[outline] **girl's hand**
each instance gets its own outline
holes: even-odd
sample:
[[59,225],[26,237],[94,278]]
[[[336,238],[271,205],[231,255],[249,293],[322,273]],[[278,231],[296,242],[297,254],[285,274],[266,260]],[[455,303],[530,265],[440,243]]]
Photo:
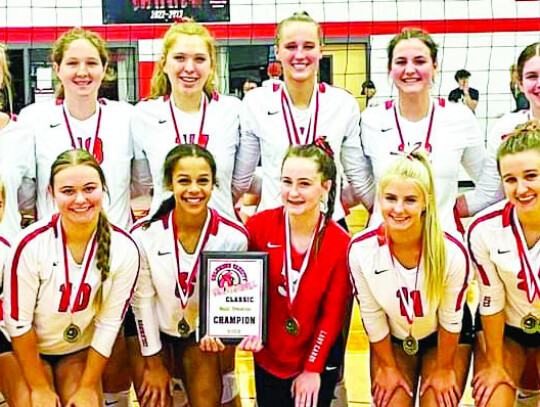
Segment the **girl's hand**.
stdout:
[[430,374],[423,381],[420,391],[420,396],[423,396],[430,386],[433,390],[439,407],[457,407],[461,397],[461,393],[457,381],[455,371],[451,368],[437,368]]
[[318,395],[321,383],[320,374],[314,372],[304,371],[294,379],[291,389],[291,394],[295,401],[295,407],[317,407]]
[[32,389],[30,394],[32,407],[61,407],[60,400],[58,396],[51,387],[44,387],[42,388],[36,388]]
[[256,336],[249,336],[251,337],[246,337],[242,339],[242,340],[237,346],[238,349],[244,351],[250,351],[255,353],[259,352],[264,348],[261,338]]
[[504,384],[509,386],[514,389],[517,387],[502,365],[495,364],[491,364],[487,367],[479,371],[472,380],[473,391],[473,395],[478,407],[485,407],[490,399],[497,386]]
[[404,377],[396,367],[392,367],[384,366],[379,369],[375,376],[372,386],[372,394],[374,403],[378,407],[387,407],[396,390],[401,387],[408,393],[412,399],[413,395],[411,387]]
[[170,393],[170,377],[166,368],[160,360],[156,363],[151,365],[147,364],[144,369],[142,381],[138,395],[141,405],[147,407],[167,407],[168,405]]
[[200,350],[204,352],[215,352],[213,353],[221,352],[225,350],[225,346],[221,341],[220,339],[216,337],[212,337],[208,335],[205,335],[201,340],[199,346]]
[[70,398],[65,407],[92,407],[101,406],[102,401],[101,400],[100,394],[96,388],[90,387],[86,387],[80,386],[76,391]]

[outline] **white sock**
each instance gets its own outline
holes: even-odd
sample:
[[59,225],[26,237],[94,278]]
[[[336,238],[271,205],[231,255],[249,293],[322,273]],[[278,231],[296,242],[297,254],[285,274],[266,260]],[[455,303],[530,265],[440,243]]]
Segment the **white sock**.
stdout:
[[103,393],[103,407],[130,407],[129,400],[129,390],[124,390],[126,391],[122,391],[115,393]]
[[540,390],[534,390],[522,389],[518,388],[516,392],[516,398],[514,403],[514,407],[537,407],[540,400]]
[[222,401],[221,399],[222,404],[228,403],[232,401],[239,393],[235,372],[234,371],[223,374],[222,379],[223,390],[222,393]]
[[171,382],[173,390],[172,392],[173,398],[173,407],[183,407],[187,406],[188,402],[187,395],[184,389],[183,383],[181,379],[177,378],[171,378]]

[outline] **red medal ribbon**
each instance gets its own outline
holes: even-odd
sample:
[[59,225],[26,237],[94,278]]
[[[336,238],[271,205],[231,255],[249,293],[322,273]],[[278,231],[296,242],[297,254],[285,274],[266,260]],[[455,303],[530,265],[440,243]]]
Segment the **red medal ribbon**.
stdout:
[[[202,109],[202,113],[199,131],[198,135],[198,139],[196,140],[196,144],[203,148],[206,148],[208,141],[208,135],[204,135],[203,132],[205,120],[207,106],[208,102],[206,97],[203,94]],[[176,141],[175,139],[176,144],[182,144],[182,140],[180,136],[180,132],[174,111],[172,100],[172,95],[169,100],[170,111],[175,131],[176,135]],[[184,140],[184,142],[188,143],[187,140]]]
[[304,145],[313,143],[317,136],[317,131],[319,107],[319,91],[317,85],[314,90],[315,96],[314,101],[310,102],[311,117],[308,126],[305,130],[306,135],[303,141],[300,138],[300,134],[295,122],[291,107],[291,103],[284,87],[282,88],[281,95],[281,99],[282,111],[290,145]]
[[[432,152],[432,147],[429,141],[431,136],[433,122],[435,109],[435,104],[433,104],[430,115],[428,129],[424,143],[424,147],[427,152],[430,153]],[[399,121],[397,111],[395,103],[393,107],[394,112],[394,116],[399,136],[400,140],[400,144],[397,149],[402,153],[405,149],[405,144],[404,139]]]
[[[95,102],[98,103],[98,116],[96,130],[94,135],[91,139],[90,144],[88,147],[87,151],[89,151],[100,164],[101,160],[100,152],[95,150],[96,145],[96,141],[99,137],[100,127],[101,122],[102,112],[101,106],[99,106],[99,102]],[[65,104],[62,104],[62,109],[65,122],[71,142],[73,149],[86,149],[86,147],[82,141],[80,138],[81,143],[78,147],[71,128],[67,113],[65,108]]]

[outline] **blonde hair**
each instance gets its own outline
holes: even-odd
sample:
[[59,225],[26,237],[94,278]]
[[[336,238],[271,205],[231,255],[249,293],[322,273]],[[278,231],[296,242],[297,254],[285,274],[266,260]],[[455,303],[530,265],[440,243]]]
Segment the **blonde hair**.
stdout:
[[212,70],[204,86],[205,93],[210,96],[214,90],[215,86],[214,82],[216,76],[217,62],[215,40],[207,28],[197,22],[191,21],[176,23],[171,26],[163,37],[163,47],[162,54],[159,60],[156,64],[151,81],[151,87],[150,98],[156,98],[162,96],[171,94],[172,88],[167,75],[164,70],[168,55],[171,49],[174,45],[179,35],[199,36],[206,44],[208,53],[210,57],[211,68]]
[[432,172],[427,156],[421,152],[414,152],[399,158],[392,163],[381,177],[379,183],[379,197],[380,199],[385,188],[392,180],[411,180],[424,196],[426,206],[423,218],[422,243],[422,256],[424,260],[425,285],[428,301],[434,301],[438,303],[444,292],[445,254],[444,234],[439,222]]
[[282,39],[283,29],[287,24],[295,22],[302,22],[314,24],[317,30],[317,35],[319,39],[319,45],[323,45],[323,35],[322,30],[318,22],[313,19],[305,10],[300,12],[296,12],[289,17],[281,21],[277,26],[275,36],[275,44],[279,46],[281,39]]
[[0,57],[2,60],[2,65],[3,81],[0,87],[0,105],[3,110],[6,106],[6,98],[7,100],[7,107],[9,108],[9,112],[13,114],[13,101],[12,82],[12,78],[9,69],[9,63],[7,53],[7,49],[6,44],[0,43]]
[[531,150],[535,150],[540,152],[540,120],[532,119],[516,127],[514,131],[504,136],[504,139],[497,152],[497,166],[500,175],[500,161],[503,156],[514,154]]
[[[110,81],[114,79],[114,74],[108,64],[110,56],[106,41],[98,34],[93,31],[80,28],[73,28],[65,32],[53,43],[52,52],[52,61],[58,66],[60,66],[66,51],[70,44],[76,40],[85,39],[97,50],[102,64],[106,72],[103,81]],[[59,78],[57,78],[58,82],[56,90],[56,98],[62,98],[65,96],[63,86]]]

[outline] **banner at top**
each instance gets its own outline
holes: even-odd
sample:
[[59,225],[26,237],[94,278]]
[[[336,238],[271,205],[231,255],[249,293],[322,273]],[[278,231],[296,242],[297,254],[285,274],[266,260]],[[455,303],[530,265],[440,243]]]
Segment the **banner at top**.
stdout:
[[104,24],[129,23],[170,23],[182,17],[190,17],[199,22],[218,22],[229,21],[230,17],[229,0],[102,0],[103,20]]

